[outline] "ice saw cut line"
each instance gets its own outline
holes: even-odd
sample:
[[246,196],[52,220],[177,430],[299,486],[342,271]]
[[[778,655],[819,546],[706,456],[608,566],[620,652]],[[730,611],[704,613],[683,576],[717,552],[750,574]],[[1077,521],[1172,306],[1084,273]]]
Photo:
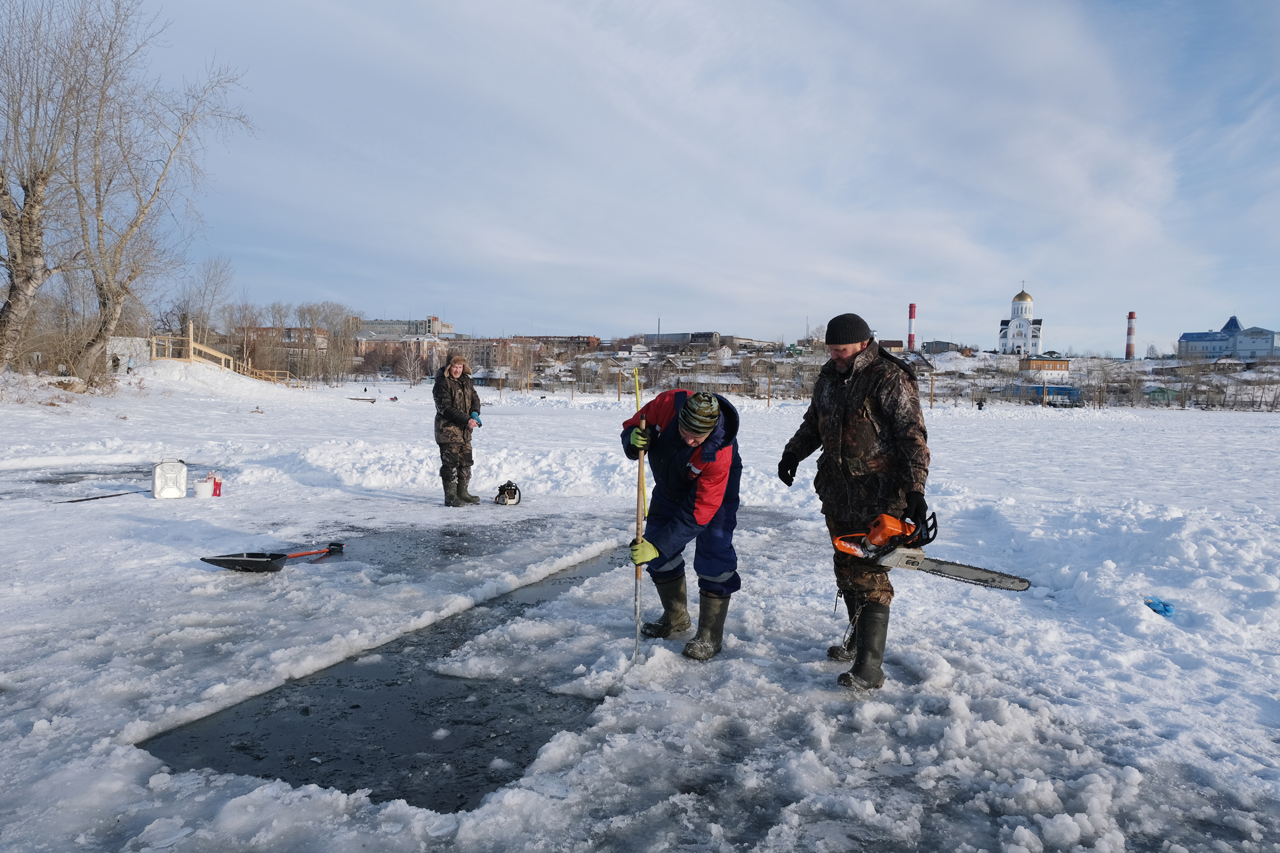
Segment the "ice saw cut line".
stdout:
[[[839,551],[870,560],[889,568],[911,569],[985,587],[1013,591],[1025,591],[1031,587],[1030,580],[1021,577],[970,565],[927,557],[921,547],[909,547],[915,538],[915,526],[912,522],[881,514],[872,524],[870,532],[833,537],[833,545]],[[936,523],[927,541],[931,541],[936,532]]]

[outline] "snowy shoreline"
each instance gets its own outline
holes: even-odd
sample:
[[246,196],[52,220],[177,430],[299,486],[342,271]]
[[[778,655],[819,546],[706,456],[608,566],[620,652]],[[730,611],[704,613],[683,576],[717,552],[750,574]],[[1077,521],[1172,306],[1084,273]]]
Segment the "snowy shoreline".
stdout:
[[[809,459],[790,491],[773,476],[778,455],[805,405],[743,400],[744,503],[785,513],[788,524],[743,528],[738,541],[745,587],[730,610],[725,654],[703,667],[680,658],[677,644],[647,643],[643,661],[631,667],[631,566],[624,566],[458,650],[439,671],[470,678],[540,678],[550,689],[606,698],[588,731],[558,734],[521,778],[471,812],[445,816],[360,795],[209,772],[172,774],[132,743],[345,659],[625,541],[634,511],[635,470],[617,448],[618,428],[634,399],[503,396],[486,388],[473,490],[487,499],[504,479],[521,484],[521,506],[441,507],[429,387],[369,386],[376,405],[347,400],[362,388],[285,390],[199,366],[157,364],[108,396],[71,396],[10,375],[0,383],[0,515],[9,534],[0,615],[0,841],[5,849],[178,850],[301,849],[646,849],[661,840],[690,849],[937,849],[979,851],[1202,849],[1280,850],[1280,709],[1273,686],[1280,671],[1280,499],[1276,492],[1280,419],[1266,414],[1116,409],[1056,411],[1032,407],[938,408],[926,413],[934,459],[928,495],[943,525],[932,554],[1030,577],[1029,593],[998,593],[904,572],[898,575],[885,690],[859,703],[839,688],[823,650],[841,631]],[[453,559],[417,573],[361,563],[300,564],[266,577],[221,572],[198,561],[204,555],[305,545],[374,530],[505,523],[517,518],[545,519],[545,533],[484,560]],[[135,473],[168,456],[224,474],[225,498],[163,502],[138,494],[71,505],[54,502],[147,487]],[[1141,604],[1151,594],[1177,606],[1168,619]],[[99,478],[41,483],[77,470]]]

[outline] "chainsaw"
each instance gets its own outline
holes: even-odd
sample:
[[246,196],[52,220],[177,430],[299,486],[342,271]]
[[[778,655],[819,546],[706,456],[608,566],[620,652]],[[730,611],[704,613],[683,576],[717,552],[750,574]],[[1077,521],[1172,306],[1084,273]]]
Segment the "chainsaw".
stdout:
[[874,520],[868,532],[842,535],[833,538],[833,546],[841,552],[872,561],[888,568],[900,568],[920,571],[985,587],[1015,591],[1024,591],[1030,587],[1030,581],[1024,578],[974,566],[926,557],[923,548],[935,539],[937,534],[936,515],[930,515],[922,530],[918,531],[911,521],[883,514]]

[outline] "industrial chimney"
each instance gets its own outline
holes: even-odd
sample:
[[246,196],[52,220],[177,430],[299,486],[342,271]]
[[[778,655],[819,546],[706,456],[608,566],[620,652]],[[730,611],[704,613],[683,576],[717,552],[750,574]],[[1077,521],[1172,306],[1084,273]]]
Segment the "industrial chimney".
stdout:
[[1125,354],[1125,360],[1133,360],[1135,356],[1136,318],[1136,312],[1131,311],[1128,315],[1128,320],[1126,341]]
[[907,346],[908,351],[916,351],[915,329],[916,304],[912,302],[909,306],[908,341]]

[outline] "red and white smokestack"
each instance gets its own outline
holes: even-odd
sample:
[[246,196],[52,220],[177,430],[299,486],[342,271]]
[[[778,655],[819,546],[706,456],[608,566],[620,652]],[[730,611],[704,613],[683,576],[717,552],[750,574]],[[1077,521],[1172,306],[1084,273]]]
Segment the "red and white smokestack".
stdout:
[[912,303],[909,306],[908,342],[907,347],[908,351],[916,351],[915,332],[916,304]]
[[1125,360],[1133,360],[1135,356],[1136,320],[1136,312],[1131,311],[1128,315],[1128,321],[1125,354]]

